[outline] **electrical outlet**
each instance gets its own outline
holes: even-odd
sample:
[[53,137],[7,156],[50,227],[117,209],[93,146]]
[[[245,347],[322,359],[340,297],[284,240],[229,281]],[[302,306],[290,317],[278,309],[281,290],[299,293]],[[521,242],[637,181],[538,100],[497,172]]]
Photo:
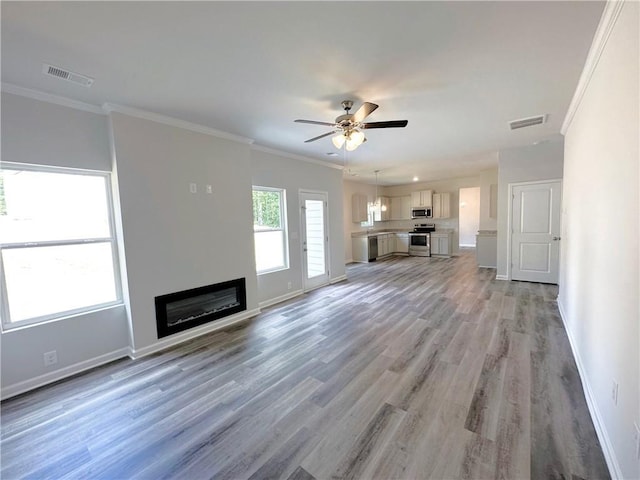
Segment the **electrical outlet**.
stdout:
[[638,423],[634,423],[635,431],[634,437],[635,441],[635,445],[636,457],[639,461],[640,459],[640,426],[638,426]]
[[47,352],[43,354],[44,360],[44,365],[45,367],[50,366],[56,364],[58,360],[57,357],[57,351],[53,351]]
[[197,193],[197,187],[196,183],[190,183],[189,186],[190,192],[193,194]]
[[614,405],[617,405],[618,397],[618,384],[616,380],[614,379],[612,383],[611,395]]
[[288,282],[288,289],[291,290],[292,288],[292,282]]

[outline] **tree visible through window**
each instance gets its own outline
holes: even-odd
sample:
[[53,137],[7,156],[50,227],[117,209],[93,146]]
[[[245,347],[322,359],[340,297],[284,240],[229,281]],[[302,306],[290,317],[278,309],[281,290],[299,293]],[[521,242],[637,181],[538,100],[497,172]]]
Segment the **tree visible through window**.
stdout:
[[255,243],[256,269],[259,274],[288,268],[288,257],[285,206],[285,190],[253,186],[253,193],[254,241]]

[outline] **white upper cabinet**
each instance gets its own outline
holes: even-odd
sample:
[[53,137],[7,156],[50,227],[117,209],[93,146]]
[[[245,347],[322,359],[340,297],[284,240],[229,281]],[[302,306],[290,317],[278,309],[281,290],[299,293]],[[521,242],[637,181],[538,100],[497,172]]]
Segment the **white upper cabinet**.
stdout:
[[451,198],[450,193],[437,193],[433,195],[433,206],[432,210],[434,219],[439,218],[450,218],[451,214]]
[[368,199],[366,195],[358,193],[354,193],[352,196],[352,223],[360,223],[368,220]]
[[432,207],[432,190],[424,190],[422,191],[411,192],[411,204],[412,208],[428,207]]
[[409,195],[399,197],[391,197],[391,220],[404,220],[411,219],[411,196]]

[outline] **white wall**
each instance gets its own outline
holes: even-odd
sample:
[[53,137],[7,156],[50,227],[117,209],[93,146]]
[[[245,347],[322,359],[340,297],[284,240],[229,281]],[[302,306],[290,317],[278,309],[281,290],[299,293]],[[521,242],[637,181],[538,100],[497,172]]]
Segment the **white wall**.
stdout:
[[479,229],[480,211],[480,187],[468,187],[459,189],[459,205],[452,205],[452,208],[459,208],[459,246],[476,246],[476,235]]
[[494,185],[497,187],[499,179],[498,178],[498,168],[485,170],[480,173],[480,206],[479,229],[484,230],[497,230],[497,209],[496,207],[492,217],[491,206],[491,186]]
[[[626,1],[622,8],[591,77],[586,69],[582,76],[589,80],[576,112],[566,131],[563,200],[563,220],[559,304],[581,372],[584,387],[604,439],[603,446],[614,474],[620,478],[640,478],[640,460],[635,456],[633,422],[640,424],[640,321],[639,193],[639,116],[639,6],[638,2]],[[614,405],[611,398],[611,387],[614,379],[619,383],[618,404]],[[609,3],[603,18],[609,18],[606,13],[616,8]]]
[[[287,209],[287,218],[290,264],[287,270],[258,275],[258,299],[260,303],[270,304],[275,300],[299,293],[303,288],[302,254],[300,241],[301,235],[301,222],[299,196],[299,190],[308,190],[328,192],[329,271],[331,280],[339,279],[345,275],[344,256],[342,170],[296,159],[277,152],[257,147],[251,150],[251,169],[252,181],[254,185],[286,189]],[[291,281],[291,288],[287,287]]]
[[[123,305],[107,309],[6,332],[0,334],[1,350],[1,382],[3,398],[38,386],[106,361],[126,355],[129,344],[127,336],[127,319]],[[2,92],[2,160],[21,163],[82,168],[111,172],[106,116],[90,113]],[[54,367],[43,367],[43,352],[57,350],[58,362]]]
[[498,233],[497,244],[497,278],[507,278],[509,274],[508,267],[509,260],[508,255],[508,198],[509,184],[522,182],[553,179],[561,179],[563,175],[563,141],[554,141],[536,145],[507,149],[499,152],[498,190],[498,216],[497,227]]
[[[253,243],[250,155],[249,145],[118,113],[113,111],[110,116],[112,127],[122,221],[122,233],[128,281],[133,352],[152,349],[158,342],[155,319],[154,297],[161,295],[242,277],[246,278],[248,311],[257,308],[258,302]],[[197,194],[190,193],[189,183],[197,183]],[[207,194],[204,187],[212,184],[213,194]]]

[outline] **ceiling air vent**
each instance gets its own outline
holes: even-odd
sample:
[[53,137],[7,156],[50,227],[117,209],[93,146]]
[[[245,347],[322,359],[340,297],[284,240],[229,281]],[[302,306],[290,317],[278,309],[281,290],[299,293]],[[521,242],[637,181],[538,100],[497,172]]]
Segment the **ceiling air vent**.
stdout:
[[80,74],[58,67],[51,65],[47,64],[43,64],[43,73],[47,75],[51,76],[71,82],[88,88],[93,84],[94,80],[93,78]]
[[528,127],[545,123],[547,118],[547,114],[522,119],[516,120],[509,122],[510,129],[513,130]]

